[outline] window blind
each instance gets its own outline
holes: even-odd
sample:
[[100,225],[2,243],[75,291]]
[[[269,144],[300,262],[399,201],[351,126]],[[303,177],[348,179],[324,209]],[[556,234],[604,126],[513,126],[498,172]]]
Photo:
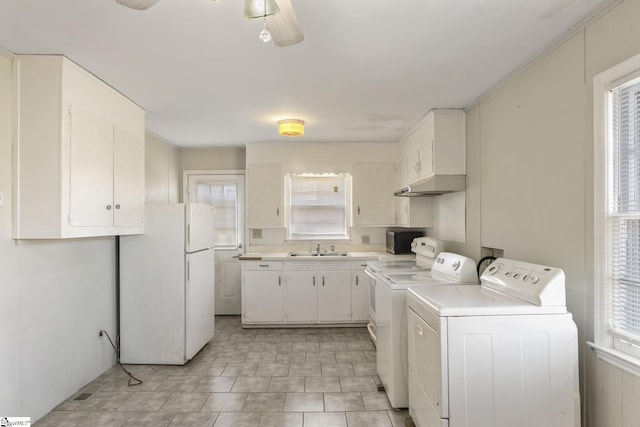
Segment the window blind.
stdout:
[[330,175],[304,176],[292,175],[290,189],[290,234],[294,237],[328,237],[345,238],[347,231],[347,213],[346,180],[345,175]]
[[618,87],[611,91],[611,114],[610,118],[611,130],[608,149],[609,157],[607,168],[607,232],[608,312],[610,332],[615,336],[635,344],[640,344],[640,81],[635,80]]
[[205,203],[215,206],[214,225],[216,233],[216,247],[237,247],[238,243],[237,220],[237,185],[234,183],[221,184],[199,183],[196,186],[195,200],[199,203]]

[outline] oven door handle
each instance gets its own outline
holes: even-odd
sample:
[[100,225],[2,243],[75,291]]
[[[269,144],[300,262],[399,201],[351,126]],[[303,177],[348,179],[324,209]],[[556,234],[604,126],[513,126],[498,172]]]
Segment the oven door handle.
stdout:
[[366,275],[368,275],[371,279],[376,280],[376,276],[368,270],[366,269],[364,270]]

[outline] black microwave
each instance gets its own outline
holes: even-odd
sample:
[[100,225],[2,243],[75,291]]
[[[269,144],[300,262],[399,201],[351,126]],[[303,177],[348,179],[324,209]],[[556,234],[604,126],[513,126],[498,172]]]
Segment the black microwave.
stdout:
[[424,237],[424,232],[420,231],[387,231],[386,238],[386,252],[393,254],[406,254],[411,253],[411,244],[413,240],[418,237]]

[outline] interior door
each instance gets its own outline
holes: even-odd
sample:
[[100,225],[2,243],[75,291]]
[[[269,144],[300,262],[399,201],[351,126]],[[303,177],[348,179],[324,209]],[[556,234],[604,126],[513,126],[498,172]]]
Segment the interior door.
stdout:
[[243,253],[244,241],[244,175],[237,173],[219,174],[213,173],[192,173],[186,172],[187,192],[184,199],[190,202],[210,204],[215,208],[214,220],[216,237],[215,248],[215,304],[216,314],[231,315],[241,314],[241,264],[237,257]]

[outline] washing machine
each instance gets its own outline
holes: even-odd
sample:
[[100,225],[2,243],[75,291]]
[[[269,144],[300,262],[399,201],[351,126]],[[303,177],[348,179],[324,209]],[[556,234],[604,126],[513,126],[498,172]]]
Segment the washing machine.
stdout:
[[479,286],[438,286],[409,288],[407,292],[408,320],[409,412],[418,427],[540,427],[576,427],[580,425],[580,404],[578,376],[578,346],[577,329],[570,313],[566,311],[564,274],[562,269],[501,258],[493,262],[482,274]]
[[455,284],[478,285],[478,281],[475,262],[471,259],[458,254],[442,252],[435,257],[431,270],[414,272],[402,272],[379,274],[375,289],[377,341],[376,352],[376,366],[378,375],[393,408],[408,408],[407,326],[406,292],[409,286],[430,286],[446,284],[451,285]]

